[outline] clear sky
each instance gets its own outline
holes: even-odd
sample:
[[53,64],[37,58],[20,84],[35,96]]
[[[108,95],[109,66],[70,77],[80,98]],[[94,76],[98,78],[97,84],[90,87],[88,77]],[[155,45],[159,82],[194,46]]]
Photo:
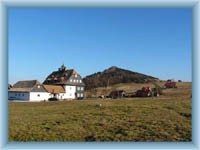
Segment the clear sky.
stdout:
[[43,82],[48,75],[53,71],[57,70],[63,63],[69,69],[73,68],[78,71],[82,77],[105,69],[111,66],[115,66],[150,75],[163,79],[171,79],[187,81],[191,81],[192,49],[192,9],[188,8],[107,8],[9,8],[8,30],[9,38],[9,83],[13,84],[20,80],[31,80],[36,79]]

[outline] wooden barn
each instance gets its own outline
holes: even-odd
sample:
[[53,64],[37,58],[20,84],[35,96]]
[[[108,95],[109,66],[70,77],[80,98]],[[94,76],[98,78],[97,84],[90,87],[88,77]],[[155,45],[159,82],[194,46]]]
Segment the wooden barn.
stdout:
[[125,97],[126,92],[123,90],[115,90],[117,91],[112,91],[109,95],[109,97],[114,99],[118,98],[122,98]]

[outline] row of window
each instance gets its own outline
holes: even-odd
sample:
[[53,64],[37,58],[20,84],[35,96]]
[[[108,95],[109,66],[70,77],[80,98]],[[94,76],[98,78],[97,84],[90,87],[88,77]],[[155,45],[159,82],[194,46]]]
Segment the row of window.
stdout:
[[15,93],[15,96],[24,96],[24,94],[22,93]]
[[77,90],[79,90],[83,91],[83,87],[77,87]]
[[[64,96],[64,94],[57,94],[59,96]],[[53,94],[49,94],[49,96],[53,96],[52,95],[56,96],[56,94],[55,95]],[[71,92],[69,95],[72,96]]]
[[[24,93],[15,93],[15,96],[24,96]],[[40,97],[40,94],[36,95],[39,97]]]
[[83,97],[83,94],[82,93],[78,93],[77,96],[78,97]]
[[82,80],[74,79],[75,80],[71,79],[70,78],[70,82],[78,83],[82,83]]

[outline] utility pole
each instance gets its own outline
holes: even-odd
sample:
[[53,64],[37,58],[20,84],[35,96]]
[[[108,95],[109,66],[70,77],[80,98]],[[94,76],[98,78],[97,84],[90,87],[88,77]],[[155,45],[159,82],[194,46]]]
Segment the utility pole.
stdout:
[[109,80],[108,78],[107,83],[106,93],[108,93]]

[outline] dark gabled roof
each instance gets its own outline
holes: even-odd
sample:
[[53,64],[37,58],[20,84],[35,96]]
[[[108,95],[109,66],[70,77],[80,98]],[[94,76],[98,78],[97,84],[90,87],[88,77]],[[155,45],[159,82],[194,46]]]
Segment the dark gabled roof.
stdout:
[[62,65],[61,68],[58,69],[58,71],[55,71],[53,72],[47,77],[43,83],[44,84],[64,85],[79,85],[84,86],[84,85],[83,81],[82,83],[70,83],[69,80],[72,75],[77,75],[81,78],[79,74],[73,69],[68,69],[68,71],[64,65]]
[[35,80],[27,80],[25,81],[19,81],[13,85],[13,87],[9,89],[9,91],[18,92],[29,92],[33,89],[35,85],[41,85],[39,81]]
[[62,81],[66,81],[70,78],[72,74],[76,73],[76,71],[72,69],[70,70],[60,70],[52,72],[46,79],[43,83],[45,84],[49,82],[47,81],[55,81],[55,83],[61,82]]
[[25,81],[19,81],[13,85],[13,88],[31,88],[36,85],[40,84],[40,82],[36,80],[27,80]]

